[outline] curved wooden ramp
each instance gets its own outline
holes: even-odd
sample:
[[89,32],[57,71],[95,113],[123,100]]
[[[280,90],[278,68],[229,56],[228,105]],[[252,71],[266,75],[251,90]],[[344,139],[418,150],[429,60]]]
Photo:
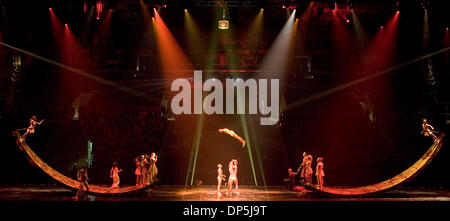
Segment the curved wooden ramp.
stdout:
[[339,196],[357,196],[368,195],[382,192],[392,188],[402,183],[409,181],[419,174],[433,159],[438,153],[442,146],[442,140],[445,134],[441,133],[439,137],[428,150],[417,162],[407,169],[394,177],[376,184],[365,186],[349,188],[343,188],[323,187],[322,190],[318,189],[316,185],[308,185],[305,187],[313,191],[324,195]]
[[[70,178],[62,174],[51,167],[47,164],[37,155],[30,148],[25,141],[22,141],[22,137],[19,132],[15,131],[14,134],[16,137],[16,142],[20,149],[26,152],[29,157],[34,164],[40,168],[54,179],[67,186],[73,189],[78,189],[80,182]],[[141,191],[148,189],[153,185],[147,185],[143,187],[130,186],[117,188],[104,187],[102,186],[89,184],[89,192],[97,194],[115,194],[119,195]]]

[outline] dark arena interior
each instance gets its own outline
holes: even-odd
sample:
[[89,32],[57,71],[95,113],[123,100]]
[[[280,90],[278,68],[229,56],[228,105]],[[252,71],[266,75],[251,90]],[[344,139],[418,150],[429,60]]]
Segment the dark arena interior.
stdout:
[[[278,201],[450,201],[450,181],[447,174],[450,151],[445,135],[449,133],[450,117],[449,27],[450,17],[448,2],[433,0],[158,0],[0,0],[0,132],[1,158],[0,201],[17,202],[30,201],[132,201]],[[145,170],[152,181],[137,186],[135,159],[141,155],[149,155]],[[230,191],[227,185],[231,183],[229,161],[237,159],[239,191]],[[92,191],[79,194],[81,168],[87,169]],[[309,170],[303,160],[303,152],[311,155],[312,181],[308,182],[301,173]],[[315,178],[319,157],[323,159],[324,182],[322,189]],[[118,163],[120,185],[113,189],[113,161]],[[225,177],[218,193],[217,164],[222,164]],[[299,172],[289,180],[288,168]],[[232,130],[229,134],[218,131],[225,128]],[[181,114],[177,107],[185,107]]]

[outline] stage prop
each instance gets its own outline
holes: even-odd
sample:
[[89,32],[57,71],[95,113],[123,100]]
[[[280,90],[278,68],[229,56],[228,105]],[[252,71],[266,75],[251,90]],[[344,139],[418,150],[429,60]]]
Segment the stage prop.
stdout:
[[370,195],[380,193],[393,188],[398,185],[410,181],[415,177],[429,165],[433,159],[438,153],[442,146],[442,140],[445,134],[441,133],[439,137],[428,150],[417,162],[407,169],[401,173],[389,179],[372,185],[357,187],[345,188],[323,187],[321,190],[316,187],[316,185],[307,185],[306,188],[313,191],[325,195],[338,196],[357,196]]
[[[78,189],[80,182],[70,178],[62,174],[51,167],[47,164],[37,155],[30,148],[25,141],[21,141],[22,135],[17,131],[14,132],[16,138],[16,142],[20,149],[26,152],[26,153],[35,165],[37,166],[54,179],[58,181],[68,187],[72,189]],[[110,185],[104,187],[97,185],[89,184],[89,193],[96,194],[124,195],[127,194],[146,190],[152,187],[152,185],[149,185],[141,187],[131,186],[116,188],[111,188]]]

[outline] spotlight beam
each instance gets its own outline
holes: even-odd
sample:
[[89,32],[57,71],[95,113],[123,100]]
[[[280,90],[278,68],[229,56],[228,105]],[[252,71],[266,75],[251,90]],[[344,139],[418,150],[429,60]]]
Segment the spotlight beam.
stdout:
[[154,14],[155,16],[153,20],[154,26],[156,33],[156,37],[161,60],[161,64],[165,72],[166,77],[186,77],[186,72],[184,75],[180,74],[180,70],[184,70],[189,71],[189,76],[193,75],[192,74],[193,66],[191,62],[183,50],[179,45],[177,41],[161,17],[156,9],[154,9]]
[[[259,70],[270,73],[280,72],[284,72],[288,69],[289,59],[289,54],[291,45],[290,45],[292,37],[293,28],[295,16],[295,10],[294,10],[287,21],[266,55],[261,64]],[[281,77],[280,73],[277,74]]]
[[294,102],[287,106],[286,110],[291,110],[299,107],[303,105],[322,98],[348,88],[365,82],[370,80],[387,74],[395,70],[397,70],[411,64],[421,61],[450,50],[450,47],[448,47],[437,51],[417,58],[397,65],[386,69],[382,71],[374,73],[374,74],[364,77],[358,79],[341,85],[324,91],[308,97]]
[[353,23],[355,32],[357,36],[360,48],[364,48],[365,44],[366,46],[367,40],[368,38],[366,33],[359,20],[358,16],[354,10],[353,9],[351,10]]
[[124,86],[119,85],[111,81],[96,76],[76,68],[60,63],[44,57],[28,51],[13,46],[0,41],[0,45],[21,53],[24,54],[28,55],[37,59],[48,63],[72,72],[105,85],[110,86],[116,89],[132,95],[138,97],[140,97],[150,102],[155,103],[159,103],[160,101],[159,99],[152,97],[148,96],[144,93],[139,92]]
[[425,9],[424,12],[423,28],[422,43],[422,52],[427,52],[429,49],[429,40],[430,32],[429,27],[428,10]]
[[201,115],[197,122],[196,128],[196,132],[193,143],[193,147],[195,151],[193,159],[191,157],[191,161],[193,161],[192,168],[192,172],[191,176],[190,185],[193,185],[193,183],[195,175],[196,166],[198,154],[199,150],[200,142],[202,135],[203,123],[204,117],[205,116]]

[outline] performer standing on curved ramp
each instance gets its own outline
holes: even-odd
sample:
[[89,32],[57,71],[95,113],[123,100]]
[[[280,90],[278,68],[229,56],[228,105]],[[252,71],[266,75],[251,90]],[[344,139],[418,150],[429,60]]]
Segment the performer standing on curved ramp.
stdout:
[[439,139],[433,134],[437,132],[435,130],[434,132],[434,127],[431,125],[427,123],[427,119],[425,118],[423,118],[422,123],[422,130],[421,134],[423,134],[425,136],[431,136],[435,141]]
[[36,116],[32,116],[30,119],[30,125],[26,130],[25,134],[22,137],[22,141],[21,139],[22,143],[30,133],[31,134],[35,133],[35,126],[38,125],[42,124],[44,121],[44,119],[39,122],[38,123],[37,118]]

